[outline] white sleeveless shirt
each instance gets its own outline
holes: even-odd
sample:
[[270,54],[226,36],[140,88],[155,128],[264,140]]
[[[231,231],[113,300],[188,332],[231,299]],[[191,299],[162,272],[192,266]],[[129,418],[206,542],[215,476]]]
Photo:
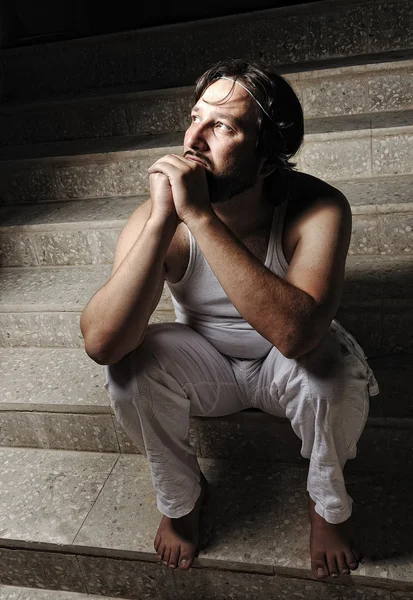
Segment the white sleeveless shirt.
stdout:
[[[190,253],[189,264],[183,277],[179,282],[173,283],[167,282],[171,293],[177,322],[188,325],[203,336],[221,353],[235,358],[252,359],[262,358],[266,356],[273,346],[270,342],[263,337],[246,322],[230,301],[195,241],[194,237],[188,229],[190,242]],[[285,214],[288,202],[288,197],[278,206],[274,207],[270,236],[264,265],[272,272],[283,279],[288,269],[288,264],[283,253],[282,244],[282,237]],[[255,302],[253,297],[250,302]]]

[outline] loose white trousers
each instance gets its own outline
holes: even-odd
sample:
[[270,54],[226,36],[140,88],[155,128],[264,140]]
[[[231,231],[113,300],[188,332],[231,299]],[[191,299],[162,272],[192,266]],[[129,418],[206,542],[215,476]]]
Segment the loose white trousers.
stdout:
[[195,451],[189,441],[189,421],[191,416],[208,417],[224,416],[249,408],[258,408],[267,413],[289,419],[293,429],[302,442],[301,455],[310,461],[306,488],[315,503],[315,511],[330,523],[339,523],[349,519],[353,501],[346,491],[343,475],[344,463],[356,455],[356,445],[366,423],[369,406],[369,396],[378,394],[377,383],[361,348],[350,334],[334,320],[329,331],[320,346],[298,359],[287,359],[274,346],[265,358],[250,360],[232,358],[219,353],[205,338],[188,326],[178,323],[150,324],[142,344],[116,364],[105,367],[106,380],[105,384],[116,418],[149,461],[158,510],[170,518],[180,518],[192,510],[200,493],[200,470]]

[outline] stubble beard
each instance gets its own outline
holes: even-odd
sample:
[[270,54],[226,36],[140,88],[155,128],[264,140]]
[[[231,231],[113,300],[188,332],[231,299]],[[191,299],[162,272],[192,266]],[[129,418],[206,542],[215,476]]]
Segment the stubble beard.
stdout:
[[258,176],[257,170],[251,167],[237,166],[228,171],[218,175],[206,170],[206,175],[209,193],[210,201],[212,205],[225,203],[232,198],[249,190],[256,184]]

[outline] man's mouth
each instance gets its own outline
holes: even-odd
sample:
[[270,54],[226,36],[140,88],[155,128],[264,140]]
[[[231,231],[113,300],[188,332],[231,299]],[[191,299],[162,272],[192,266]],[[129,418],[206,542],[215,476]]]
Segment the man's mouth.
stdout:
[[191,160],[200,164],[205,168],[208,169],[209,167],[209,166],[206,161],[202,159],[195,155],[188,153],[187,152],[184,156],[185,159]]

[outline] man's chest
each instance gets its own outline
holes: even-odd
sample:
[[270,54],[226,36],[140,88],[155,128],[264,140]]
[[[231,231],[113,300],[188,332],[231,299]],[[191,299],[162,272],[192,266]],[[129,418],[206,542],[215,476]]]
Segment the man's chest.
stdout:
[[[177,229],[175,236],[168,251],[165,262],[167,268],[166,279],[171,283],[176,283],[182,279],[187,269],[190,258],[190,240],[188,231],[184,224],[180,224]],[[255,257],[263,264],[265,263],[271,234],[271,222],[249,235],[243,237],[237,236],[242,243],[251,253]],[[282,230],[282,246],[285,257],[288,263],[290,262],[297,243],[297,237],[291,217],[287,211],[285,216],[284,223]]]

